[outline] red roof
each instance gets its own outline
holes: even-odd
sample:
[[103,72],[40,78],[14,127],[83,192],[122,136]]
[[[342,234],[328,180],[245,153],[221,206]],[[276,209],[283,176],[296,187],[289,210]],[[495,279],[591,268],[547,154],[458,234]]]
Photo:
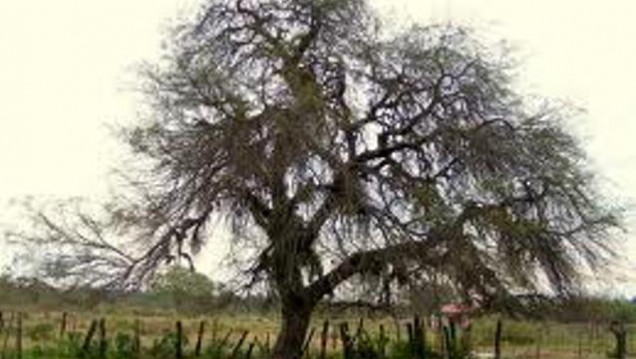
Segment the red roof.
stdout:
[[459,303],[450,303],[442,306],[440,310],[442,314],[450,315],[454,315],[467,313],[471,311],[471,307],[467,305]]

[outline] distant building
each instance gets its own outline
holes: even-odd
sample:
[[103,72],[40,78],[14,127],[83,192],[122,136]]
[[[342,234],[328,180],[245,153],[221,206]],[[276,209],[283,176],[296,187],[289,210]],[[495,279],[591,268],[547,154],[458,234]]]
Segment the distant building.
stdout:
[[460,325],[461,327],[466,328],[470,326],[470,314],[474,311],[474,307],[465,304],[459,303],[449,303],[444,305],[440,308],[440,312],[445,321],[452,322]]

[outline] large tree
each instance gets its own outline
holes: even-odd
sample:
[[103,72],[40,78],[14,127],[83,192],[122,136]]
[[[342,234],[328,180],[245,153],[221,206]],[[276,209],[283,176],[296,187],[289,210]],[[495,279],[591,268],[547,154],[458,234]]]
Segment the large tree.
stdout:
[[[153,111],[126,131],[126,136],[146,174],[134,178],[141,192],[130,201],[109,208],[111,219],[101,222],[80,214],[72,229],[40,213],[37,217],[45,230],[37,236],[92,247],[80,257],[65,256],[76,264],[115,272],[128,283],[142,283],[165,258],[190,257],[215,236],[205,226],[219,216],[228,220],[236,241],[250,244],[255,256],[246,273],[269,284],[281,299],[282,327],[274,349],[275,358],[298,358],[313,308],[342,283],[361,276],[380,278],[384,290],[413,279],[421,283],[442,279],[462,298],[486,306],[514,295],[542,292],[566,294],[576,287],[579,271],[600,264],[612,250],[607,237],[617,220],[598,195],[579,143],[564,127],[564,110],[524,99],[514,89],[510,63],[504,53],[483,47],[463,30],[451,27],[416,27],[394,34],[385,31],[363,0],[220,0],[207,2],[195,19],[178,27],[161,63],[145,68],[143,84]],[[132,240],[125,248],[110,243],[107,234]]]

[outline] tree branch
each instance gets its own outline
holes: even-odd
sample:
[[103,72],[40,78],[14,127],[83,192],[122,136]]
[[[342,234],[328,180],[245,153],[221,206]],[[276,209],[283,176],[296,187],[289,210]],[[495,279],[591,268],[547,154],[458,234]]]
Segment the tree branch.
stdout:
[[409,260],[416,260],[431,265],[436,265],[444,261],[444,253],[439,253],[435,248],[439,243],[430,237],[426,242],[420,242],[410,241],[388,246],[384,248],[358,252],[351,255],[345,259],[328,273],[311,284],[307,289],[309,298],[318,301],[325,295],[332,292],[340,284],[354,275],[372,271],[380,266],[384,266],[388,263],[402,263]]

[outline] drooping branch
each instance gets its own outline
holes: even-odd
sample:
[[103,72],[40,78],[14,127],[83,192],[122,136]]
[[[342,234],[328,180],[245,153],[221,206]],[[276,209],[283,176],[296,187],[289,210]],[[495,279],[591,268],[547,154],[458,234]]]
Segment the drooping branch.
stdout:
[[361,251],[350,255],[330,271],[319,279],[309,285],[308,289],[309,297],[317,301],[321,299],[325,295],[333,292],[336,287],[354,275],[368,272],[377,271],[377,267],[382,267],[388,264],[412,261],[418,261],[424,263],[428,266],[434,266],[444,262],[445,256],[443,249],[437,247],[440,243],[432,237],[424,241],[420,242],[410,241],[388,246],[380,249]]

